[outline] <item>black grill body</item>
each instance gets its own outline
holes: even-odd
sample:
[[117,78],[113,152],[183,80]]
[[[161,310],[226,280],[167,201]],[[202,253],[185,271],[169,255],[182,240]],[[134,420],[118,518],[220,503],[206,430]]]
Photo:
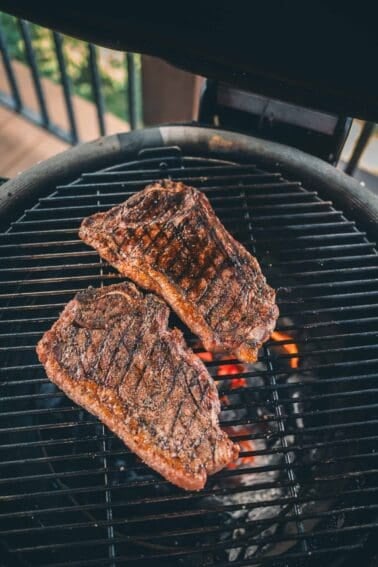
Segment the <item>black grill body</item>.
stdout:
[[[351,561],[370,562],[378,520],[377,406],[378,318],[378,258],[373,244],[361,229],[363,207],[358,205],[358,188],[354,185],[344,207],[357,213],[359,227],[326,197],[328,182],[319,176],[318,161],[311,158],[312,170],[301,153],[293,150],[291,162],[280,145],[265,143],[259,154],[260,141],[209,129],[170,127],[110,138],[72,150],[31,170],[3,187],[11,195],[3,204],[0,282],[1,383],[0,430],[0,537],[5,565],[184,565],[346,566]],[[266,343],[255,366],[237,367],[237,374],[220,373],[226,362],[210,360],[207,367],[218,383],[223,402],[221,422],[242,445],[243,461],[238,469],[227,469],[210,478],[204,491],[190,494],[172,486],[144,465],[96,419],[71,402],[49,382],[35,355],[35,345],[77,290],[119,282],[121,277],[76,237],[81,218],[119,203],[152,181],[167,177],[191,184],[205,192],[225,227],[257,257],[270,284],[276,288],[281,315],[276,330],[282,334]],[[346,179],[329,166],[328,192],[340,204],[338,188]],[[365,218],[370,235],[374,234],[373,209]],[[193,349],[201,350],[196,339],[183,329]]]

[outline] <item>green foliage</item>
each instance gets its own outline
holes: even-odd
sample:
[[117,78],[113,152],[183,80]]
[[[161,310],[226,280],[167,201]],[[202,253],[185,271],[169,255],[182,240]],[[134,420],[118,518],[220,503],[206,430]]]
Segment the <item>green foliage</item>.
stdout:
[[[102,91],[104,97],[106,110],[123,119],[128,119],[129,114],[127,94],[128,79],[125,54],[105,49],[97,49],[98,62]],[[87,100],[94,101],[93,96],[87,44],[79,40],[64,35],[64,54],[68,74],[72,82],[73,93]],[[51,31],[35,24],[31,24],[32,42],[37,61],[40,74],[56,83],[60,83],[60,74],[55,52],[53,39]],[[1,22],[11,58],[26,63],[24,47],[16,18],[1,12]],[[136,56],[136,66],[139,77],[141,63],[140,56]]]

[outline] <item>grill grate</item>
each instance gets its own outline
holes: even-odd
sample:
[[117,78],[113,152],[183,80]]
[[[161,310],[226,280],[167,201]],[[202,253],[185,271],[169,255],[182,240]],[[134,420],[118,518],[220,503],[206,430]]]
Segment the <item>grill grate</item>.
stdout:
[[[248,165],[168,153],[164,156],[160,147],[158,158],[151,151],[138,159],[94,173],[85,173],[73,183],[57,186],[22,215],[0,239],[0,333],[1,379],[0,442],[0,533],[4,549],[13,565],[152,565],[269,565],[273,566],[329,564],[360,550],[371,532],[378,527],[378,399],[376,386],[378,354],[378,257],[372,243],[329,202],[306,190],[300,182]],[[277,289],[281,316],[276,330],[280,333],[267,343],[254,366],[213,359],[206,363],[218,384],[223,403],[221,421],[234,439],[242,442],[242,460],[237,468],[227,469],[212,477],[202,493],[184,493],[144,466],[125,446],[94,418],[71,402],[47,380],[34,352],[36,343],[75,292],[89,285],[107,285],[121,278],[76,237],[81,218],[117,204],[150,182],[167,176],[194,185],[207,193],[218,216],[235,237],[256,254],[270,283]],[[187,333],[187,340],[199,354],[202,347]]]

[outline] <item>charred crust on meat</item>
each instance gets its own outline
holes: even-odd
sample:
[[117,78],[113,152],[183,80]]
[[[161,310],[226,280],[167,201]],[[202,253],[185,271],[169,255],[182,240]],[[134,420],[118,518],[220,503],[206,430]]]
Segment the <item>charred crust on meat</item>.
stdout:
[[205,484],[207,475],[215,473],[237,457],[238,448],[219,427],[218,416],[220,409],[216,387],[202,362],[186,345],[180,331],[168,328],[169,309],[165,303],[153,294],[140,291],[131,281],[98,289],[90,289],[79,293],[69,302],[59,318],[38,343],[37,352],[49,378],[73,400],[95,415],[128,445],[140,458],[174,484],[186,489],[200,490]]
[[206,196],[196,189],[174,181],[164,180],[152,184],[109,211],[84,219],[79,232],[80,237],[95,249],[122,274],[142,287],[162,296],[194,334],[198,335],[207,350],[214,352],[230,352],[247,362],[255,362],[258,349],[269,337],[274,328],[279,313],[275,300],[275,292],[267,283],[256,259],[228,233],[215,214]]

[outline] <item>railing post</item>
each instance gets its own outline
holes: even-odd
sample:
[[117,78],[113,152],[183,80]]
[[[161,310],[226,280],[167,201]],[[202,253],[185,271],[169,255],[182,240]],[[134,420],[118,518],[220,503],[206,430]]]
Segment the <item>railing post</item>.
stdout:
[[128,86],[127,91],[128,97],[129,115],[130,127],[133,131],[137,127],[138,117],[136,103],[137,99],[136,86],[136,70],[135,63],[134,54],[128,52],[126,55],[127,62],[128,80]]
[[73,144],[78,143],[78,136],[72,100],[71,86],[70,83],[66,68],[63,51],[63,40],[61,35],[57,32],[53,32],[53,37],[55,48],[61,79],[63,90],[64,97],[66,105],[67,113],[71,131],[71,140]]
[[2,55],[5,71],[7,75],[8,80],[12,94],[14,104],[14,108],[17,112],[21,111],[23,106],[17,82],[16,77],[14,73],[11,60],[5,38],[0,24],[0,50]]
[[105,116],[105,109],[104,100],[102,95],[101,84],[98,67],[97,59],[96,48],[93,44],[89,43],[88,46],[89,62],[91,75],[92,87],[93,94],[96,106],[100,136],[106,135]]
[[48,128],[50,122],[47,108],[39,73],[36,59],[32,44],[30,28],[30,23],[20,19],[19,24],[21,35],[24,43],[26,56],[31,72],[35,90],[40,110],[43,125]]

